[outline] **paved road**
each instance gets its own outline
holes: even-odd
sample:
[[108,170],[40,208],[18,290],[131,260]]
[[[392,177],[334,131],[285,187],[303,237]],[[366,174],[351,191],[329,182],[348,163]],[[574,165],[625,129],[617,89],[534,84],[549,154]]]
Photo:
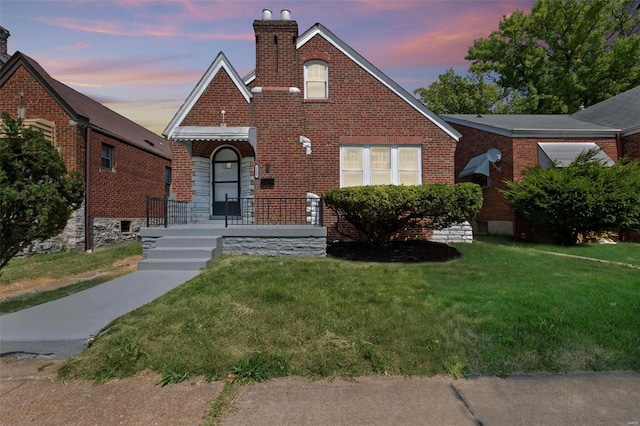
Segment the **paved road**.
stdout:
[[65,359],[79,353],[87,346],[89,339],[96,335],[113,320],[151,301],[197,275],[200,271],[137,271],[94,287],[57,300],[0,317],[0,357],[9,354],[15,356],[36,357],[42,359]]

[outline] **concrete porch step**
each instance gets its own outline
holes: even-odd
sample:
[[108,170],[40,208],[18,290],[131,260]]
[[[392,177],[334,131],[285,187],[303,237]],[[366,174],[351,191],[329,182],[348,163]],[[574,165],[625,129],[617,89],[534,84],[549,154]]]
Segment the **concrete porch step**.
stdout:
[[147,251],[146,259],[183,259],[188,260],[192,259],[205,258],[209,259],[214,257],[217,248],[214,246],[212,247],[158,247]]
[[199,270],[205,267],[215,259],[209,258],[195,258],[191,259],[171,258],[165,258],[163,259],[144,259],[138,262],[138,270],[174,270],[178,271]]
[[168,235],[157,239],[156,246],[158,248],[210,248],[208,247],[214,248],[221,247],[222,243],[222,238],[218,236],[204,236],[200,235],[196,236],[183,236],[185,235],[174,236]]

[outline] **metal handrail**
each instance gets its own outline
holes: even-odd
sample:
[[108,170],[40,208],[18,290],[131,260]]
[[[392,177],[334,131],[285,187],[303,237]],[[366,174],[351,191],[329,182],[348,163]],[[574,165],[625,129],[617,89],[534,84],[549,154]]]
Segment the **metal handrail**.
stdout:
[[176,224],[186,224],[188,219],[187,210],[187,205],[188,203],[170,199],[166,197],[152,197],[148,195],[146,197],[146,221],[147,227],[160,226],[167,227]]
[[[257,197],[233,198],[225,196],[225,227],[232,225],[307,225],[319,227],[323,226],[322,216],[323,210],[323,201],[322,197],[317,198],[307,197],[292,198],[288,197]],[[240,212],[236,215],[228,214],[231,211]]]

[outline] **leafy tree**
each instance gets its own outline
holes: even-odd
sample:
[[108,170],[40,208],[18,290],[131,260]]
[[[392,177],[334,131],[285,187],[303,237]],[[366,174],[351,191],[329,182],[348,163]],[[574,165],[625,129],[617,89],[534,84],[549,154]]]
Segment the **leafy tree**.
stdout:
[[83,202],[84,186],[81,175],[77,172],[67,174],[65,165],[57,150],[39,131],[23,127],[22,121],[11,118],[7,113],[2,113],[3,123],[0,133],[0,270],[4,267],[15,254],[36,240],[46,239],[56,235],[63,230],[71,214]]
[[343,217],[373,245],[381,246],[390,241],[394,235],[401,231],[417,227],[422,228],[440,229],[474,218],[482,206],[482,193],[479,186],[471,183],[463,183],[455,185],[435,184],[411,186],[382,185],[338,188],[327,191],[324,195],[325,204],[334,211],[338,217],[338,221]]
[[478,74],[471,74],[464,77],[456,74],[451,67],[443,74],[439,75],[438,81],[434,82],[427,88],[418,88],[414,92],[429,109],[438,114],[465,114],[488,113],[500,98],[500,90],[496,84],[487,84],[482,76]]
[[497,85],[514,96],[527,99],[526,108],[528,113],[573,113],[582,106],[587,107],[640,84],[640,16],[636,10],[638,0],[540,0],[534,4],[530,14],[518,11],[501,19],[498,30],[491,33],[488,37],[476,40],[465,58],[472,61],[470,72],[494,76]]
[[521,181],[506,181],[507,189],[502,192],[513,208],[530,223],[555,231],[565,244],[576,244],[578,234],[585,234],[592,231],[640,231],[640,163],[622,160],[608,168],[602,161],[593,157],[598,152],[594,149],[581,155],[567,167],[552,167],[545,169],[536,165],[525,170]]

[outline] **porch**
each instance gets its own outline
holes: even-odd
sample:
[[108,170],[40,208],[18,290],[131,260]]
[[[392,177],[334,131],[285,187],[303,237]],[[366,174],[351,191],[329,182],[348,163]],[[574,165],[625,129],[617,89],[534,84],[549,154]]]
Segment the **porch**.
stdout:
[[138,270],[197,270],[205,267],[223,253],[275,256],[326,256],[326,243],[327,231],[325,227],[309,225],[225,225],[225,220],[211,220],[202,223],[173,225],[166,227],[149,227],[141,229],[140,233],[143,249],[143,260],[138,263]]

